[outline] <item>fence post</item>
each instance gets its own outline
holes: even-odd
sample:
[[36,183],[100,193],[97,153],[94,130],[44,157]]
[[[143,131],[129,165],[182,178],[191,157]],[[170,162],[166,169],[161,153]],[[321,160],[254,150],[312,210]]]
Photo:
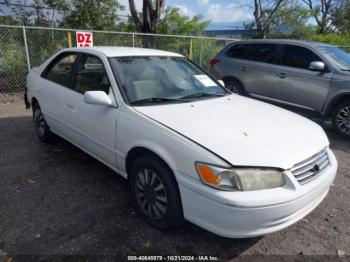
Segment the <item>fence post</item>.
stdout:
[[132,46],[135,47],[135,33],[132,33]]
[[192,50],[193,46],[192,39],[193,38],[190,38],[190,42],[189,53],[189,59],[192,60],[192,55],[193,57]]
[[29,54],[27,40],[27,38],[25,26],[22,27],[23,33],[24,43],[26,55],[27,64],[28,68],[28,71],[32,70],[31,69]]
[[200,54],[199,61],[199,65],[202,66],[202,55],[203,43],[203,39],[201,36],[200,41]]

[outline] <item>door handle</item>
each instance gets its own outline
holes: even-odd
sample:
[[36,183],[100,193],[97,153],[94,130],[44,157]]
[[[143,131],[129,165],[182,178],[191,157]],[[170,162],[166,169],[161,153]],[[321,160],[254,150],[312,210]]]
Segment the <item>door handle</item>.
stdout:
[[284,73],[279,73],[277,74],[276,75],[276,76],[282,79],[286,78],[286,74]]
[[246,71],[246,66],[241,66],[240,69],[242,72]]

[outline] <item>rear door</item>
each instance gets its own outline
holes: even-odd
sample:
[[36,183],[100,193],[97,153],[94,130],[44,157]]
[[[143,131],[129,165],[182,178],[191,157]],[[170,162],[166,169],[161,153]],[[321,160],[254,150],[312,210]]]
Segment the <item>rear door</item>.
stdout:
[[311,62],[316,61],[320,61],[325,62],[314,52],[310,49],[302,46],[286,44],[287,45],[283,45],[282,54],[280,62],[281,65],[276,73],[274,86],[273,97],[279,102],[300,108],[318,112],[322,110],[323,105],[328,93],[330,82],[333,74],[327,70],[324,72],[313,71],[308,69]]
[[225,60],[225,65],[227,62],[227,73],[234,76],[239,79],[243,86],[245,91],[250,95],[262,96],[267,97],[271,96],[273,91],[273,80],[274,82],[277,68],[276,61],[276,57],[277,45],[272,43],[248,43],[246,44],[241,44],[235,45],[225,54],[230,58]]
[[[67,124],[70,130],[72,140],[97,158],[109,165],[115,167],[116,165],[116,151],[115,147],[117,124],[118,111],[113,92],[110,84],[109,77],[106,72],[104,63],[100,57],[89,54],[81,54],[73,71],[72,82],[72,91],[64,97],[64,113]],[[114,104],[113,106],[109,106],[93,105],[85,103],[84,98],[84,93],[88,91],[103,91],[110,97]]]
[[44,114],[45,119],[52,130],[63,136],[67,136],[68,135],[67,131],[65,127],[65,121],[63,111],[64,105],[62,98],[71,92],[70,89],[70,83],[72,71],[78,56],[76,53],[62,53],[57,56],[48,66],[41,75],[42,81],[40,88],[36,91],[40,93],[35,95],[39,97],[39,103]]

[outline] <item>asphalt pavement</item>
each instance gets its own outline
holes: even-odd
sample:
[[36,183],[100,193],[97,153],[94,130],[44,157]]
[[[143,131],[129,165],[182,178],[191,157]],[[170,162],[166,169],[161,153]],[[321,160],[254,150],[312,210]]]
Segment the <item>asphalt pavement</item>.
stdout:
[[160,231],[146,224],[135,211],[129,194],[126,181],[99,162],[69,143],[61,139],[52,144],[45,144],[39,141],[33,130],[30,110],[25,110],[22,101],[0,106],[0,255],[8,254],[2,259],[18,261],[38,260],[37,254],[49,260],[72,255],[72,261],[113,260],[126,260],[127,256],[150,255],[212,255],[222,260],[235,259],[241,260],[262,258],[266,254],[269,261],[285,259],[301,260],[308,259],[322,260],[350,259],[350,141],[339,136],[331,130],[327,130],[332,149],[335,153],[339,163],[338,175],[327,197],[310,215],[287,229],[258,238],[244,239],[228,239],[217,236],[188,222],[176,230],[168,231]]

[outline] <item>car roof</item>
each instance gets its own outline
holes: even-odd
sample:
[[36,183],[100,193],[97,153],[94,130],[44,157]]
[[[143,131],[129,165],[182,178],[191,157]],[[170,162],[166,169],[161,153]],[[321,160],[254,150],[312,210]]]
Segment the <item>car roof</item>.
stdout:
[[236,41],[233,43],[265,43],[284,44],[296,44],[313,47],[318,46],[331,46],[331,45],[326,43],[313,41],[303,40],[284,39],[257,39],[255,40],[248,40]]
[[63,51],[79,51],[88,52],[93,50],[96,51],[103,53],[105,56],[110,57],[115,57],[136,56],[162,56],[179,57],[183,57],[183,55],[171,52],[161,50],[144,48],[122,47],[111,47],[99,46],[95,46],[93,47],[71,48],[66,49]]

